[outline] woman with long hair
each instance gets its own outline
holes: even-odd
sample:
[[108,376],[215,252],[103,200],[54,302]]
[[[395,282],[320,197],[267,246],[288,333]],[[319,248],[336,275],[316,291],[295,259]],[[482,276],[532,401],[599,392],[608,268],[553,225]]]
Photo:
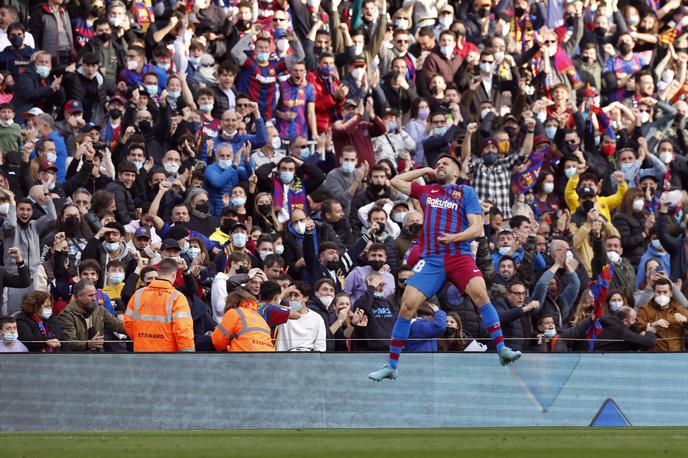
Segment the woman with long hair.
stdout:
[[461,319],[459,314],[455,312],[451,312],[447,314],[447,325],[443,337],[439,342],[439,352],[460,352],[464,351],[466,344]]
[[654,223],[654,217],[646,217],[644,209],[645,203],[643,192],[637,188],[631,188],[624,195],[618,210],[612,219],[612,224],[616,227],[619,232],[623,250],[624,257],[637,269],[640,259],[647,249],[649,231]]
[[427,120],[430,113],[430,106],[425,98],[419,97],[412,102],[410,115],[412,116],[405,125],[404,129],[415,142],[416,146],[415,152],[412,158],[414,162],[421,165],[425,163],[425,158],[423,146],[423,141],[428,138],[430,134]]
[[51,295],[43,291],[33,291],[27,295],[21,304],[21,310],[16,316],[19,338],[26,346],[30,352],[55,352],[68,350],[68,345],[63,346],[61,342],[67,339],[60,326],[56,316],[53,315]]

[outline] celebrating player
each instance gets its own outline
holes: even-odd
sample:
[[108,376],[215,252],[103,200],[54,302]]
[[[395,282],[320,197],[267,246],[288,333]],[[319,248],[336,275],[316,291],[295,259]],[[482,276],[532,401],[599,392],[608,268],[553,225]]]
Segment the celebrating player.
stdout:
[[[505,365],[518,359],[522,354],[505,346],[498,315],[489,298],[484,280],[471,254],[470,242],[482,234],[483,228],[482,210],[477,195],[471,187],[455,184],[460,172],[461,165],[453,156],[443,155],[438,161],[435,169],[429,168],[411,171],[398,175],[391,181],[391,185],[400,192],[419,200],[423,208],[424,220],[421,238],[422,250],[421,258],[413,268],[414,274],[407,282],[398,318],[392,332],[388,362],[380,369],[369,374],[371,380],[396,379],[398,359],[410,330],[411,321],[420,305],[439,290],[448,278],[462,293],[468,294],[479,308],[485,326],[495,343],[501,363]],[[426,174],[436,182],[425,187],[412,181]]]

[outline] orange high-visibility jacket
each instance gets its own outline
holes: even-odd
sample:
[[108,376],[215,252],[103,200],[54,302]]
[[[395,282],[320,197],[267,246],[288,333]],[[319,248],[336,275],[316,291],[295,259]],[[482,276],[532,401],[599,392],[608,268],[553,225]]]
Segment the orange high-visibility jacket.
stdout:
[[271,337],[270,328],[257,310],[257,303],[252,303],[251,306],[244,306],[228,310],[223,317],[222,321],[216,328],[211,336],[214,347],[219,351],[237,352],[264,351],[270,352],[275,350]]
[[186,297],[165,280],[154,280],[147,287],[139,289],[130,300],[124,318],[124,327],[127,333],[134,342],[133,346],[135,352],[191,352],[195,351],[193,324],[191,313]]

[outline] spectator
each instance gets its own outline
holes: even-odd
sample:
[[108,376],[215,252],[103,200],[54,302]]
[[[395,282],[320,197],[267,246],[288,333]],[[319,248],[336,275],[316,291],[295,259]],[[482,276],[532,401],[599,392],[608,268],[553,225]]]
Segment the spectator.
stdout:
[[355,314],[360,309],[368,321],[365,327],[359,326],[355,327],[351,346],[353,351],[383,351],[388,347],[392,329],[396,320],[396,313],[392,308],[386,298],[385,290],[386,286],[384,277],[377,272],[371,272],[365,276],[366,289],[363,293],[354,303],[353,307]]
[[507,285],[507,293],[505,297],[500,298],[493,302],[498,313],[505,340],[514,339],[509,343],[511,348],[527,351],[530,347],[530,340],[533,334],[532,320],[535,313],[532,313],[540,308],[540,303],[536,300],[531,300],[527,305],[525,301],[528,293],[523,283],[516,280]]
[[354,303],[354,312],[356,308],[355,303],[357,299],[364,295],[369,288],[368,282],[366,279],[370,274],[375,273],[380,274],[383,280],[383,284],[382,289],[385,297],[392,295],[395,289],[395,281],[393,276],[385,266],[387,262],[387,253],[384,245],[379,243],[373,243],[368,247],[367,258],[367,265],[355,267],[346,277],[344,290]]
[[50,352],[69,351],[72,343],[62,343],[68,340],[52,310],[52,302],[48,293],[41,291],[33,291],[27,295],[21,304],[21,309],[16,315],[18,333],[19,340],[24,342],[30,352]]
[[7,353],[13,353],[28,352],[29,350],[19,339],[16,319],[10,316],[4,315],[6,316],[0,316],[0,336],[2,340],[2,344],[0,344],[0,353],[4,352]]
[[427,303],[422,305],[418,310],[416,319],[412,321],[409,337],[409,342],[405,349],[410,352],[438,352],[438,338],[443,336],[447,327],[447,314],[434,304]]
[[326,326],[324,321],[320,314],[312,311],[307,305],[309,299],[310,291],[304,283],[296,282],[289,296],[289,308],[301,314],[301,317],[297,320],[291,320],[280,326],[277,331],[276,347],[276,351],[311,351],[322,352],[326,351]]

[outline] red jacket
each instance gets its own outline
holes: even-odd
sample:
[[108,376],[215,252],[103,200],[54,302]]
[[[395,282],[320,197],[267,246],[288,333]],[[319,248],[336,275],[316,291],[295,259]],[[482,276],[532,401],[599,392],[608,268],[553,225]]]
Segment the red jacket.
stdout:
[[328,131],[331,127],[335,116],[340,113],[342,101],[337,101],[333,94],[341,85],[340,80],[334,80],[332,84],[332,93],[329,92],[325,83],[316,72],[311,71],[307,75],[307,81],[312,85],[315,90],[315,107],[317,127],[318,133],[323,133]]

